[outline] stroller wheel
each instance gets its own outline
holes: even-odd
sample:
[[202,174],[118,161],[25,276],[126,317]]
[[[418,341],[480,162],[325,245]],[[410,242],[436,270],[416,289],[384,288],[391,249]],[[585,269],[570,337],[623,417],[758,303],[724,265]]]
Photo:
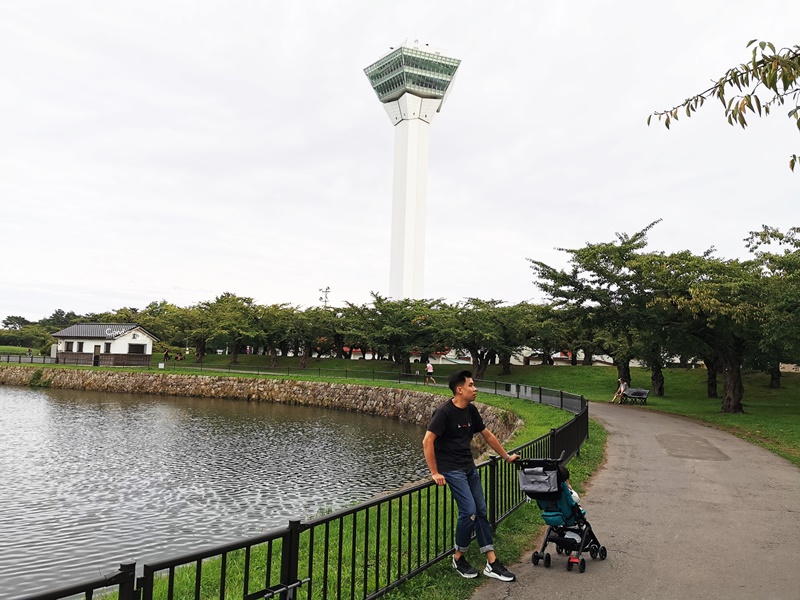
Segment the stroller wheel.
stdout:
[[605,560],[607,557],[607,550],[605,546],[600,546],[599,551],[599,556],[601,560]]
[[556,551],[558,554],[562,554],[563,552],[563,548],[560,546],[556,546]]
[[532,562],[534,566],[537,565],[540,559],[540,556],[538,552],[534,552],[532,556]]
[[544,558],[544,566],[548,569],[551,565],[551,557],[550,553],[545,553]]
[[567,561],[567,566],[566,564],[567,571],[572,571],[573,565],[574,564],[570,561]]
[[581,573],[585,572],[586,567],[586,563],[585,559],[581,558],[579,564],[579,572]]
[[593,559],[597,558],[599,549],[598,549],[597,545],[593,545],[589,548],[589,552],[592,559]]

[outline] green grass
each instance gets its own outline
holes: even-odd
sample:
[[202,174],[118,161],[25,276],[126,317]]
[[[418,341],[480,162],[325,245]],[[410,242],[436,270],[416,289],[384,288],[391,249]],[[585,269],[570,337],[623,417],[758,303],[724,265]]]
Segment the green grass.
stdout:
[[[706,391],[706,369],[665,369],[665,397],[656,397],[651,394],[642,410],[650,410],[683,416],[715,426],[765,448],[800,466],[800,373],[783,373],[780,389],[769,389],[769,375],[756,372],[745,372],[743,376],[745,395],[743,401],[745,414],[723,414],[720,410],[721,398],[708,398]],[[569,391],[583,395],[591,401],[609,402],[616,388],[616,369],[609,367],[560,367],[535,366],[512,368],[512,374],[507,380]],[[632,369],[632,387],[650,388],[650,372],[645,369]],[[498,368],[492,367],[486,377],[501,379]],[[722,376],[718,380],[718,394],[722,394]]]
[[[0,354],[4,355],[7,354],[21,354],[25,355],[28,351],[27,347],[10,346],[6,346],[0,345]],[[38,356],[40,355],[39,349],[31,348],[32,354]]]

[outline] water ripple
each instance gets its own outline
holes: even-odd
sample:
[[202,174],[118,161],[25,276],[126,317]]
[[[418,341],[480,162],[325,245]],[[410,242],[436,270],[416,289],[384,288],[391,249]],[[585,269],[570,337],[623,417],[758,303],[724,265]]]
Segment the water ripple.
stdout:
[[286,524],[288,518],[305,518],[370,498],[375,494],[424,477],[427,472],[421,450],[422,428],[366,415],[303,407],[203,399],[179,399],[154,396],[91,393],[68,390],[35,390],[2,386],[0,392],[0,578],[4,583],[0,598],[9,598],[112,572],[122,561],[133,560],[142,563],[257,534]]

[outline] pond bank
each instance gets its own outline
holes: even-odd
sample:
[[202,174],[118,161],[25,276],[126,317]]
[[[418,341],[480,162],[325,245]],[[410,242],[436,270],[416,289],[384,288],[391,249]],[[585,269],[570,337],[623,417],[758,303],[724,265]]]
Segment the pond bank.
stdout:
[[[291,404],[357,412],[401,420],[424,427],[428,424],[433,412],[446,398],[441,395],[412,390],[330,382],[318,382],[276,379],[158,373],[100,371],[86,369],[63,369],[20,366],[0,365],[0,385],[31,386],[109,392],[227,399]],[[508,439],[520,424],[516,416],[506,411],[478,403],[486,426],[502,441]],[[482,438],[476,435],[475,442],[482,442]]]

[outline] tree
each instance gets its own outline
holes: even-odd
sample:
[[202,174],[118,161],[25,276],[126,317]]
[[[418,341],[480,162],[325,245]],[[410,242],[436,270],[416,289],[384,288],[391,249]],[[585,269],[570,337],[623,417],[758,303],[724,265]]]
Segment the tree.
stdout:
[[248,335],[250,340],[262,343],[265,347],[270,358],[270,366],[274,368],[278,366],[277,355],[278,350],[290,336],[293,322],[293,316],[294,308],[285,304],[274,304],[266,306],[258,306],[252,307],[253,314],[252,329]]
[[615,242],[590,244],[578,249],[559,249],[570,255],[571,270],[559,270],[539,261],[528,259],[537,278],[535,285],[549,296],[558,310],[570,310],[581,309],[585,316],[585,322],[594,333],[593,342],[604,353],[612,357],[620,378],[630,383],[630,362],[637,354],[637,330],[646,328],[649,321],[647,304],[651,298],[647,287],[631,266],[635,255],[647,245],[646,233],[659,222],[655,221],[641,231],[631,235],[617,233]]
[[7,316],[2,322],[5,328],[12,330],[18,330],[27,325],[31,325],[32,323],[26,319],[20,316]]
[[[669,109],[654,112],[647,120],[648,126],[655,115],[667,128],[683,114],[688,118],[710,98],[716,98],[721,101],[728,124],[747,128],[747,113],[768,116],[772,107],[783,106],[788,98],[795,106],[789,110],[788,115],[800,130],[800,45],[777,50],[771,42],[752,40],[746,45],[752,48],[751,60],[730,69],[709,88],[699,94],[689,97],[680,104]],[[797,154],[792,154],[789,160],[789,166],[793,171],[798,161]],[[727,98],[726,93],[732,89],[735,95]],[[765,92],[767,100],[760,98]]]
[[411,357],[412,353],[427,354],[443,348],[445,336],[439,318],[439,311],[448,309],[441,301],[408,299],[390,300],[373,292],[373,309],[374,343],[378,351],[386,351],[393,360],[400,366],[402,373],[411,374]]
[[252,298],[242,297],[226,292],[216,298],[214,302],[204,304],[204,308],[208,311],[211,317],[207,323],[209,325],[207,339],[211,345],[219,347],[225,346],[232,352],[231,363],[237,365],[239,352],[244,344],[254,342],[261,333],[257,320],[256,308]]
[[[770,374],[770,388],[780,388],[780,362],[800,363],[800,228],[794,227],[783,233],[775,228],[763,226],[761,231],[752,232],[746,240],[748,248],[762,268],[765,289],[763,293],[764,301],[762,311],[764,318],[762,333],[755,356],[750,356],[750,362],[754,367],[763,369]],[[772,251],[770,246],[776,246],[783,251]]]
[[56,332],[80,321],[81,317],[72,311],[66,312],[61,309],[56,309],[50,317],[40,320],[39,324],[49,329],[53,332]]
[[503,323],[502,308],[503,300],[483,300],[475,298],[469,298],[465,303],[456,305],[452,310],[447,328],[448,342],[450,346],[468,351],[472,359],[472,372],[475,379],[483,379],[488,366],[503,350]]

